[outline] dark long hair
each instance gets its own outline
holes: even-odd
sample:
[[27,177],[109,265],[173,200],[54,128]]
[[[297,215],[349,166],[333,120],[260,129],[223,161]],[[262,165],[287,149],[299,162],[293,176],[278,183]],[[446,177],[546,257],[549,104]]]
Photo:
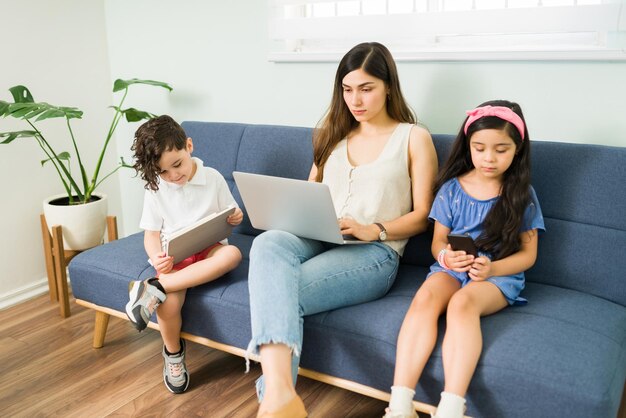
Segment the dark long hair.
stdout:
[[397,69],[391,53],[384,45],[374,42],[357,44],[340,61],[335,77],[332,100],[329,109],[313,134],[313,144],[314,162],[318,169],[316,180],[322,181],[325,163],[337,144],[358,126],[359,122],[352,115],[343,98],[343,79],[350,72],[361,69],[370,75],[383,81],[389,92],[386,102],[386,110],[390,117],[399,122],[416,123],[416,116],[406,103],[401,91]]
[[159,176],[161,169],[158,165],[163,152],[175,149],[180,150],[186,147],[187,141],[187,137],[182,127],[173,119],[167,115],[163,115],[158,117],[151,119],[143,124],[137,129],[131,149],[134,153],[135,162],[133,167],[136,171],[146,183],[144,187],[149,190],[157,191],[159,183]]
[[509,122],[494,116],[482,117],[471,124],[465,135],[464,128],[467,118],[464,121],[452,147],[450,155],[438,177],[435,187],[435,194],[445,182],[468,172],[474,168],[471,157],[470,138],[475,132],[485,129],[491,129],[504,130],[516,145],[516,153],[510,166],[503,175],[502,185],[499,198],[487,215],[483,223],[483,231],[476,241],[477,246],[483,251],[490,253],[494,256],[494,260],[506,257],[518,251],[521,246],[519,239],[519,234],[525,211],[530,202],[530,142],[525,120],[520,106],[516,103],[503,100],[496,100],[483,103],[479,107],[490,105],[507,107],[514,111],[524,122],[524,141],[515,126]]

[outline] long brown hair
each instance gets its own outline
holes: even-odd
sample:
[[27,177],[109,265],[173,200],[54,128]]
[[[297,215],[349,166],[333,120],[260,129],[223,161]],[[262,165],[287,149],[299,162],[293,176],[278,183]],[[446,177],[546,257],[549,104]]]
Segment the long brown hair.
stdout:
[[506,171],[503,176],[500,196],[483,221],[483,230],[480,236],[475,241],[480,250],[493,254],[494,260],[501,259],[520,250],[521,244],[519,239],[520,229],[526,209],[530,202],[530,141],[522,110],[518,104],[504,100],[496,100],[483,103],[479,107],[490,105],[507,107],[514,111],[524,122],[524,137],[523,141],[519,131],[513,124],[495,116],[490,116],[481,118],[472,123],[465,134],[464,129],[467,117],[464,121],[453,145],[449,156],[437,180],[435,187],[435,194],[446,181],[471,171],[474,167],[472,162],[470,146],[470,138],[475,132],[485,129],[491,129],[504,130],[516,145],[516,154],[510,166]]
[[370,75],[383,81],[389,91],[386,102],[386,111],[391,118],[399,122],[416,123],[416,116],[406,103],[401,91],[397,69],[391,53],[384,45],[375,42],[357,44],[340,61],[336,74],[330,107],[313,134],[313,144],[314,162],[317,168],[316,181],[321,182],[323,178],[324,165],[337,144],[358,126],[359,122],[352,115],[343,98],[343,79],[350,72],[361,69]]

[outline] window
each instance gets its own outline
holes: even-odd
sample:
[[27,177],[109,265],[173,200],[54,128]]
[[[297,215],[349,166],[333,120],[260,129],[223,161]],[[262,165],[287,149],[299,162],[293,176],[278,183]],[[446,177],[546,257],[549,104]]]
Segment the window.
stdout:
[[272,43],[270,61],[336,61],[352,46],[360,42],[374,40],[385,44],[399,60],[626,60],[626,7],[623,0],[339,0],[270,0],[270,36]]

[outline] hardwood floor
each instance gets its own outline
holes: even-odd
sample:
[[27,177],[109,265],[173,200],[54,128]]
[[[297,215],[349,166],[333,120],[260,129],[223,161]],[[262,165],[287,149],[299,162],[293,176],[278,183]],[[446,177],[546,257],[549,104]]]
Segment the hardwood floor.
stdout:
[[[138,334],[125,320],[111,317],[104,347],[96,350],[91,347],[95,312],[71,302],[72,316],[64,320],[59,315],[58,306],[50,302],[47,294],[0,312],[0,361],[3,370],[0,379],[0,416],[15,417],[156,417],[161,416],[254,417],[258,406],[254,390],[254,381],[260,373],[260,366],[254,363],[249,374],[245,374],[245,363],[242,358],[206,347],[192,342],[188,343],[187,363],[191,376],[190,388],[185,394],[174,395],[167,391],[162,381],[161,339],[159,333],[150,329]],[[297,390],[302,397],[311,417],[381,417],[387,404],[383,402],[299,376]]]

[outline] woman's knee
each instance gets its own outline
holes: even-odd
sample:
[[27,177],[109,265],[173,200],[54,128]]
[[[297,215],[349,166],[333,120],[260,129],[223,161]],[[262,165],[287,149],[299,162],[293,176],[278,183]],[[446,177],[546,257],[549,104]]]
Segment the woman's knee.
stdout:
[[273,230],[266,231],[254,238],[250,252],[250,257],[265,251],[275,251],[279,248],[282,248],[288,245],[290,241],[297,237],[292,234],[283,231]]

